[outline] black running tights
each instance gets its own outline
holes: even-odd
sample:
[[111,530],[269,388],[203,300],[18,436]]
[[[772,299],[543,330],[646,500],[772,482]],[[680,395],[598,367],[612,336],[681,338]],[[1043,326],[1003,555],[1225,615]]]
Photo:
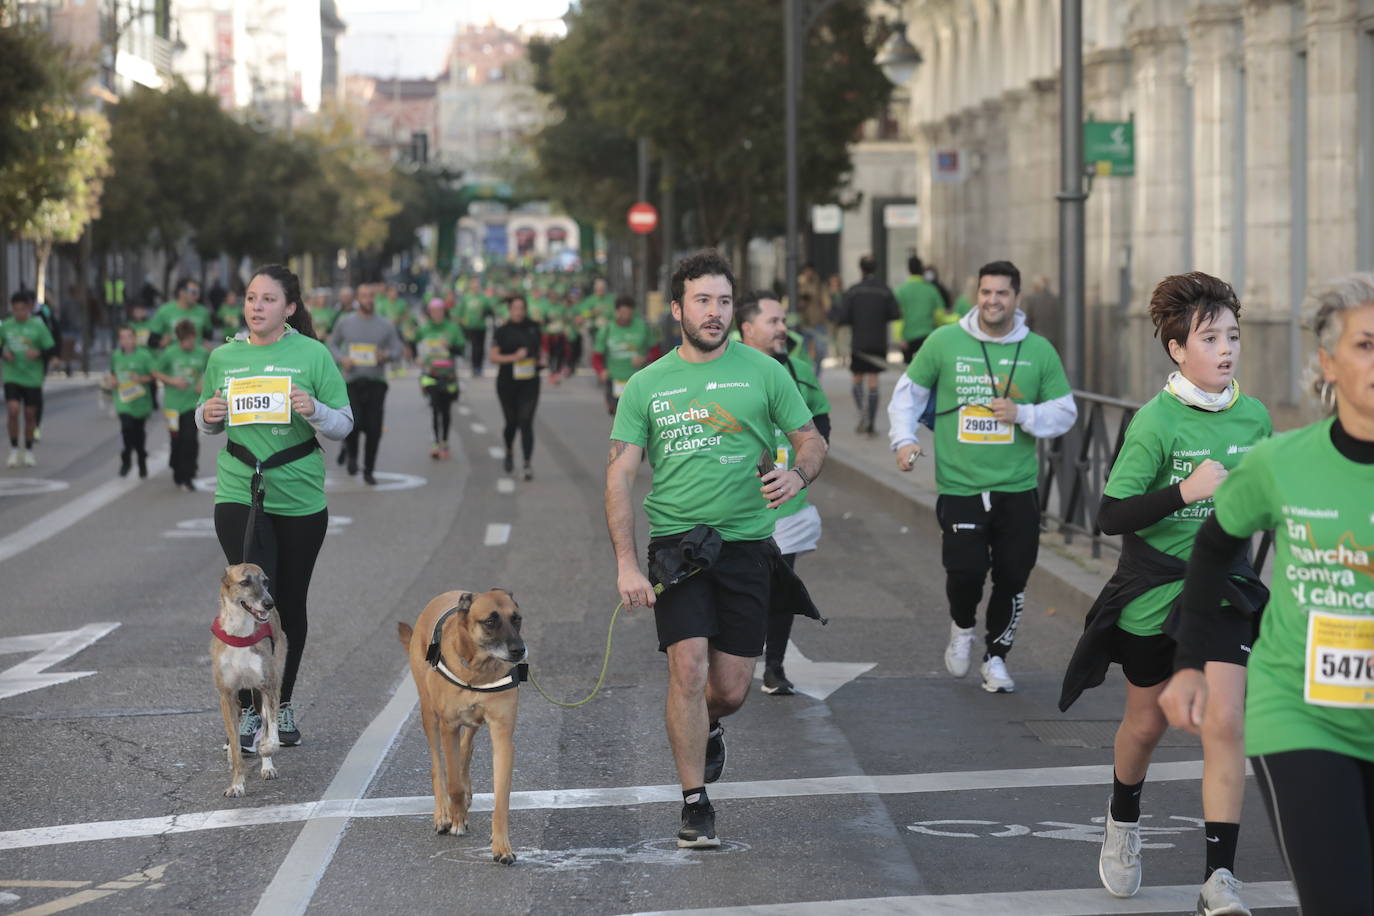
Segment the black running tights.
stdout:
[[433,434],[436,442],[447,443],[450,437],[452,406],[458,395],[456,389],[450,390],[450,383],[442,378],[426,389],[430,404]]
[[127,457],[131,455],[146,456],[146,423],[147,417],[135,417],[128,414],[120,413],[119,418],[122,441],[122,456]]
[[1251,757],[1255,775],[1282,853],[1296,887],[1302,912],[1310,916],[1368,916],[1374,909],[1374,762],[1322,750],[1300,750]]
[[[327,509],[311,515],[297,517],[259,513],[254,541],[247,561],[261,566],[269,579],[269,589],[279,613],[288,644],[281,694],[281,703],[289,702],[308,634],[307,595],[316,560],[323,543],[328,523]],[[214,512],[215,529],[227,562],[230,566],[243,562],[244,535],[248,520],[249,506],[236,503],[217,503]],[[255,703],[250,691],[240,691],[240,704],[246,709]]]
[[505,421],[503,437],[507,452],[512,451],[516,430],[520,432],[524,460],[527,465],[532,455],[534,444],[533,422],[540,391],[540,382],[538,378],[530,380],[517,381],[498,380],[496,388]]

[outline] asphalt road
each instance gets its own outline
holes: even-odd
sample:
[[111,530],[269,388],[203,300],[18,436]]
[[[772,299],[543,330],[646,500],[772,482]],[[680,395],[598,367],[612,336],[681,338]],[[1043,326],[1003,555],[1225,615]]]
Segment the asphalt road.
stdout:
[[[444,589],[508,586],[522,605],[535,674],[554,696],[581,697],[596,680],[615,596],[614,569],[600,504],[609,420],[589,376],[543,392],[533,482],[511,481],[499,472],[499,416],[490,379],[464,383],[452,461],[428,458],[428,415],[413,377],[392,383],[377,488],[366,488],[330,463],[330,530],[311,591],[311,635],[296,693],[304,744],[277,755],[278,781],[249,780],[244,799],[222,798],[227,772],[207,646],[223,558],[210,526],[211,494],[175,491],[164,467],[145,482],[116,480],[118,429],[88,389],[51,397],[36,469],[0,471],[0,916],[58,913],[523,913],[620,914],[683,910],[728,913],[1169,913],[1190,911],[1203,866],[1197,743],[1171,732],[1145,791],[1145,891],[1129,902],[1111,899],[1097,882],[1096,859],[1110,778],[1110,734],[1124,694],[1117,674],[1062,717],[1054,707],[1061,672],[1082,622],[1030,596],[1011,667],[1019,691],[995,696],[945,674],[941,659],[947,628],[937,534],[911,506],[818,482],[813,495],[825,521],[821,548],[797,566],[831,623],[797,622],[788,672],[813,695],[753,697],[726,725],[730,761],[713,790],[722,850],[679,851],[674,841],[680,802],[662,723],[666,669],[647,613],[620,616],[603,693],[580,709],[559,709],[522,687],[511,831],[519,862],[505,869],[490,859],[488,796],[479,793],[468,837],[433,835],[427,751],[395,626]],[[1238,863],[1256,913],[1293,913],[1291,892],[1253,784],[1247,796]],[[473,760],[477,792],[490,791],[490,749],[483,732]],[[214,441],[202,441],[202,474],[212,469]],[[165,434],[150,421],[149,443],[165,449]]]

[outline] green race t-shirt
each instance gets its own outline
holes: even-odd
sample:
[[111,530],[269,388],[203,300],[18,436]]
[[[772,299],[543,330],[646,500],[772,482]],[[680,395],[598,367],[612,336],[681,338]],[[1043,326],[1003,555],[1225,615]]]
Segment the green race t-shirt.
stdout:
[[[794,355],[787,358],[798,389],[813,418],[830,412],[830,404],[808,360],[802,359]],[[775,448],[777,452],[774,465],[789,468],[794,466],[791,442],[782,429],[775,429]],[[781,519],[796,514],[808,505],[809,488],[805,488],[777,510],[777,518]]]
[[134,332],[137,347],[147,347],[150,338],[152,323],[152,319],[146,319],[142,321],[137,321],[131,320],[127,322],[128,327]]
[[194,304],[188,309],[183,309],[174,300],[165,303],[157,309],[149,323],[150,332],[161,336],[161,346],[165,347],[176,344],[175,327],[182,320],[189,320],[195,325],[197,338],[204,338],[210,333],[213,322],[211,313],[208,307],[198,303]]
[[466,338],[462,330],[451,321],[432,322],[427,320],[418,327],[416,338],[416,357],[426,374],[434,375],[436,371],[446,375],[453,375],[455,370],[454,359],[456,354],[461,353],[466,344]]
[[642,319],[635,315],[628,326],[621,326],[613,321],[601,327],[596,336],[594,350],[606,360],[606,370],[614,382],[625,382],[636,372],[635,359],[645,360],[654,344],[652,331]]
[[[0,354],[14,357],[0,360],[0,373],[6,383],[32,388],[42,387],[44,377],[42,353],[55,345],[48,327],[42,320],[32,316],[22,323],[12,317],[0,323]],[[31,359],[25,355],[30,350],[38,351],[38,355]]]
[[163,405],[165,409],[179,413],[194,410],[199,401],[200,383],[209,358],[209,352],[199,345],[195,345],[188,351],[178,343],[163,349],[155,360],[155,368],[164,375],[187,381],[189,386],[184,390],[169,384],[164,386]]
[[474,293],[468,293],[463,296],[459,305],[461,327],[466,331],[471,330],[480,330],[485,328],[486,316],[489,307],[485,296]]
[[901,310],[903,326],[902,337],[904,341],[908,341],[928,337],[936,327],[936,313],[944,308],[944,302],[937,288],[919,276],[911,276],[907,281],[896,288],[894,292]]
[[322,339],[330,333],[336,320],[339,316],[339,310],[327,307],[322,307],[314,309],[308,309],[314,331],[317,336]]
[[580,302],[578,308],[583,315],[591,318],[594,326],[598,329],[613,321],[615,297],[609,292],[600,296],[589,295]]
[[[939,494],[974,495],[989,491],[1022,492],[1037,487],[1038,464],[1035,438],[1014,424],[1009,428],[997,423],[985,406],[998,394],[1019,403],[1040,404],[1072,393],[1058,354],[1048,340],[1031,331],[1020,343],[982,343],[959,325],[948,325],[932,332],[907,369],[907,375],[916,385],[936,389],[936,481]],[[993,363],[991,380],[984,354]]]
[[[345,383],[328,348],[323,343],[290,331],[274,343],[262,347],[245,341],[232,341],[212,351],[205,372],[200,404],[219,391],[227,397],[227,380],[257,377],[285,377],[327,406],[338,409],[349,404]],[[325,509],[324,482],[325,470],[321,451],[317,450],[305,457],[264,472],[266,491],[264,507],[268,513],[289,516],[309,515]],[[228,438],[247,448],[259,460],[314,437],[315,431],[306,419],[292,412],[289,423],[226,426]],[[221,448],[217,460],[216,503],[249,504],[253,469]]]
[[1240,538],[1270,528],[1276,529],[1271,594],[1248,666],[1245,735],[1246,753],[1250,756],[1305,749],[1324,750],[1374,761],[1374,673],[1369,665],[1374,646],[1374,465],[1359,464],[1338,453],[1330,438],[1333,420],[1329,419],[1261,442],[1223,483],[1215,495],[1217,519],[1227,533]]
[[[1186,479],[1200,463],[1210,458],[1233,470],[1256,443],[1272,434],[1272,423],[1266,408],[1256,399],[1243,395],[1227,410],[1212,413],[1187,406],[1165,390],[1141,407],[1131,422],[1103,493],[1120,500],[1169,487]],[[1187,559],[1199,527],[1214,510],[1212,498],[1180,508],[1157,523],[1137,532],[1144,541],[1165,554]],[[1124,607],[1117,625],[1128,633],[1143,636],[1158,635],[1173,603],[1183,589],[1181,580],[1152,589]]]
[[375,297],[375,309],[376,313],[394,324],[406,313],[407,309],[406,303],[400,299],[393,299],[380,295]]
[[653,488],[644,503],[652,536],[678,534],[704,523],[717,529],[726,541],[760,540],[771,536],[777,515],[766,508],[757,474],[760,459],[767,455],[771,467],[775,453],[775,429],[794,431],[809,422],[812,416],[790,376],[775,359],[742,344],[727,341],[725,353],[708,363],[685,362],[676,350],[632,375],[619,402],[610,438],[644,447],[653,471]]
[[217,321],[222,331],[231,336],[239,330],[244,327],[243,316],[243,306],[239,304],[224,303],[218,309],[216,315]]
[[154,364],[154,357],[147,348],[137,347],[131,354],[117,348],[111,355],[111,373],[115,376],[116,385],[112,395],[116,412],[136,418],[147,417],[152,411],[152,399],[149,384],[143,377],[151,376]]

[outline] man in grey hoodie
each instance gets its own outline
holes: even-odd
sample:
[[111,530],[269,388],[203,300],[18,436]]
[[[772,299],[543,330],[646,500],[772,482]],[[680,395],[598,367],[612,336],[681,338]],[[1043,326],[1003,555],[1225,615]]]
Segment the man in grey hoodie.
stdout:
[[346,462],[349,475],[358,473],[358,442],[360,434],[366,435],[362,469],[365,483],[375,485],[374,469],[383,426],[384,403],[388,387],[385,374],[386,364],[403,356],[403,346],[393,324],[375,313],[376,283],[358,286],[356,312],[339,315],[329,339],[329,345],[344,374],[355,419],[354,427],[347,437],[341,463]]
[[979,269],[977,305],[957,323],[934,330],[897,384],[889,405],[890,439],[900,471],[910,471],[923,451],[916,434],[917,422],[933,397],[936,406],[934,426],[938,519],[942,532],[942,556],[952,623],[944,662],[951,675],[962,678],[969,669],[978,607],[989,570],[993,585],[986,612],[987,634],[981,672],[985,691],[1010,693],[1016,688],[1004,665],[1022,613],[1024,588],[1037,559],[1039,541],[1038,464],[1035,440],[1060,436],[1071,428],[1078,413],[1060,357],[1047,339],[1030,331],[1019,307],[1021,274],[1009,261],[993,261]]

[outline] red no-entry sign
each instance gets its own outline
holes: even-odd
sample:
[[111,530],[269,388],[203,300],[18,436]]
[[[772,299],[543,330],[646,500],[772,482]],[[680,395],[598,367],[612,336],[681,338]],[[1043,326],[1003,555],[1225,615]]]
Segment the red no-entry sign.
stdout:
[[658,227],[658,213],[654,206],[645,202],[640,202],[633,205],[627,213],[627,223],[632,232],[643,235],[651,233]]

